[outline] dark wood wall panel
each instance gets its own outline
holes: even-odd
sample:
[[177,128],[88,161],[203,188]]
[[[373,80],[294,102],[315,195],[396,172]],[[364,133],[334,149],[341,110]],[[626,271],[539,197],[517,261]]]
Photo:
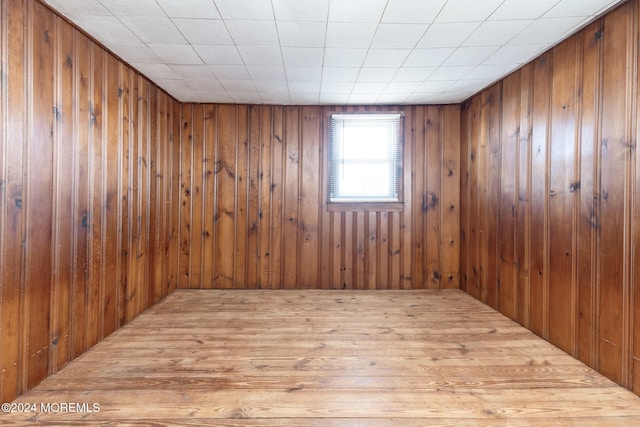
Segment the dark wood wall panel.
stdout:
[[177,178],[179,149],[173,139],[174,122],[179,123],[180,104],[36,1],[4,0],[0,2],[0,32],[2,75],[0,90],[0,343],[0,399],[7,402],[53,373],[177,287],[177,278],[169,264],[178,254],[172,238],[177,219],[172,204],[176,197],[172,180]]
[[[640,393],[640,334],[638,284],[639,205],[638,164],[636,145],[638,133],[637,101],[638,93],[638,0],[626,3],[462,105],[461,142],[462,163],[466,171],[461,184],[462,288],[619,383]],[[492,262],[497,252],[498,264]]]
[[398,288],[457,288],[459,284],[459,181],[460,166],[459,139],[460,111],[459,106],[395,107],[405,113],[404,189],[405,207],[403,211],[372,210],[329,212],[326,205],[326,129],[328,116],[334,111],[367,111],[365,107],[336,108],[312,106],[302,107],[184,104],[182,108],[181,140],[180,273],[179,286],[186,288],[338,288],[361,289]]

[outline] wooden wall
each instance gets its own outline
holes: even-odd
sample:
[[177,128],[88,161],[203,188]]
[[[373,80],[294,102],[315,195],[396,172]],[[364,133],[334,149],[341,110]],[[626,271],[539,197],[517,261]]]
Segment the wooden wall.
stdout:
[[[459,135],[460,106],[416,106],[395,108],[405,113],[404,158],[404,196],[406,204],[403,211],[369,210],[329,212],[326,205],[327,172],[325,158],[327,154],[326,124],[329,113],[347,108],[210,105],[184,104],[182,109],[181,150],[180,254],[178,262],[180,288],[314,288],[381,289],[457,288],[459,284]],[[364,107],[352,107],[349,111],[366,111]]]
[[461,169],[468,172],[463,176],[461,191],[461,288],[497,309],[619,383],[640,393],[640,161],[636,149],[640,123],[638,113],[638,29],[640,6],[638,0],[631,0],[463,105],[461,129]]
[[165,260],[167,254],[177,255],[177,241],[171,246],[175,223],[169,206],[178,205],[179,189],[171,185],[173,175],[177,183],[179,144],[172,144],[173,123],[179,124],[179,104],[36,1],[4,0],[0,2],[0,33],[2,76],[0,88],[0,401],[7,402],[58,369],[128,321],[176,287],[176,273]]

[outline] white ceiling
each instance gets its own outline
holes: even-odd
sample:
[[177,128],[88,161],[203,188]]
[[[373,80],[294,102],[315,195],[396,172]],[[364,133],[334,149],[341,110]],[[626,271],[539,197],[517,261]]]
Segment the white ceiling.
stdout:
[[272,104],[416,104],[458,103],[532,59],[622,0],[44,0],[52,7],[179,100],[185,102]]

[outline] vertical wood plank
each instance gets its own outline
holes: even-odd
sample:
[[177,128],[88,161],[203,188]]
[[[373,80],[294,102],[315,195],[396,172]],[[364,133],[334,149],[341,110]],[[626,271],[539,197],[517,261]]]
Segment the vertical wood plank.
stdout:
[[247,185],[247,211],[246,215],[247,227],[247,243],[246,260],[247,264],[246,279],[246,287],[250,289],[258,289],[260,286],[259,274],[260,268],[260,259],[259,238],[261,222],[260,221],[260,197],[261,181],[260,177],[261,165],[261,131],[260,110],[259,106],[252,105],[248,107],[248,132],[247,163],[246,167]]
[[546,176],[540,173],[547,170],[548,135],[550,103],[550,85],[552,65],[552,59],[549,53],[537,58],[534,64],[532,120],[532,146],[531,169],[536,172],[531,182],[531,234],[530,317],[530,323],[532,331],[540,336],[545,337],[546,311],[546,297],[545,282],[548,276],[547,265],[547,206],[548,196]]
[[73,91],[73,29],[59,18],[56,18],[56,79],[55,112],[56,164],[54,197],[56,201],[54,247],[56,283],[55,288],[57,297],[55,320],[52,315],[52,345],[53,351],[50,362],[50,372],[55,372],[62,368],[70,359],[69,339],[70,319],[70,305],[73,257],[73,157],[73,109],[71,97],[67,96]]
[[272,154],[273,140],[272,136],[273,126],[273,107],[266,107],[264,106],[260,108],[259,116],[260,120],[259,124],[260,158],[260,163],[258,176],[260,184],[259,199],[258,225],[259,229],[258,259],[259,283],[259,288],[271,288],[271,273],[272,269],[271,256],[271,220],[273,213],[271,209],[272,197]]
[[216,269],[214,282],[215,288],[233,288],[235,281],[234,261],[236,253],[236,240],[235,229],[236,213],[235,209],[236,183],[236,166],[237,124],[238,116],[237,106],[220,106],[218,118],[219,142],[216,160],[216,183],[217,203],[215,216],[216,228]]
[[284,120],[284,147],[285,153],[283,183],[283,223],[282,227],[283,237],[282,245],[283,283],[283,288],[293,288],[298,286],[297,279],[297,265],[299,261],[299,243],[300,236],[299,213],[300,171],[299,163],[300,159],[300,139],[302,115],[302,107],[285,107]]
[[28,332],[26,346],[26,387],[30,388],[45,378],[48,372],[49,324],[51,291],[52,259],[51,235],[52,229],[53,197],[51,190],[53,186],[53,119],[52,115],[53,95],[53,17],[40,3],[30,2],[28,6],[28,28],[31,38],[28,53],[31,68],[29,72],[29,116],[27,120],[30,125],[27,154],[24,173],[26,186],[26,223],[25,227],[26,247],[25,292]]
[[104,206],[105,218],[103,231],[105,240],[104,255],[105,262],[104,281],[104,302],[102,314],[103,318],[103,336],[107,336],[118,328],[117,315],[117,286],[119,266],[118,246],[119,234],[118,230],[119,202],[119,189],[118,176],[119,163],[120,119],[122,113],[120,100],[121,96],[119,76],[119,65],[117,60],[109,54],[106,58],[106,79],[107,79],[103,109],[106,119],[103,124],[105,135],[103,142],[105,161],[104,176],[105,180],[104,197]]
[[248,143],[249,139],[248,130],[248,118],[249,110],[247,105],[237,107],[237,132],[236,155],[236,177],[235,186],[236,190],[234,211],[236,212],[235,231],[235,241],[236,243],[234,269],[235,273],[234,287],[239,288],[247,288],[247,269],[249,265],[247,247],[248,249],[249,227],[248,206],[249,164],[250,164]]
[[301,151],[300,158],[300,233],[301,233],[298,263],[299,275],[299,284],[302,289],[314,288],[323,286],[319,276],[320,244],[320,236],[324,231],[320,225],[319,214],[322,204],[322,197],[320,186],[322,167],[320,153],[320,148],[323,144],[321,138],[321,109],[317,107],[303,107],[301,115],[301,139],[300,147]]
[[431,106],[427,108],[426,123],[426,141],[425,178],[424,189],[425,199],[423,203],[423,214],[426,218],[424,223],[425,255],[425,260],[424,264],[425,274],[421,285],[431,289],[437,289],[443,286],[442,255],[440,251],[442,231],[441,227],[442,195],[441,191],[442,185],[442,174],[444,170],[443,145],[443,128],[445,120],[442,107]]
[[179,236],[180,246],[180,262],[178,284],[178,289],[190,288],[191,284],[191,266],[190,262],[192,239],[192,216],[193,212],[192,205],[192,180],[193,152],[193,137],[192,133],[193,119],[193,105],[186,104],[182,108],[180,147],[181,164],[180,165],[180,180],[181,203]]
[[516,153],[520,135],[520,103],[519,92],[521,83],[520,74],[515,73],[503,80],[502,125],[501,130],[500,191],[498,237],[498,274],[499,292],[498,299],[500,312],[511,319],[517,319],[517,280],[515,254],[515,247],[516,199],[517,195],[516,186],[516,168],[517,162]]
[[460,161],[461,157],[460,140],[461,113],[460,106],[443,106],[440,143],[443,155],[442,160],[442,166],[440,170],[441,183],[440,198],[440,252],[441,273],[440,288],[456,289],[460,288],[460,276],[459,272],[461,247],[460,242],[460,226],[461,170]]
[[215,154],[217,137],[216,132],[216,121],[217,113],[215,105],[207,105],[205,108],[203,152],[204,177],[204,186],[203,190],[204,204],[203,219],[204,217],[203,242],[203,272],[201,282],[201,287],[206,289],[212,287],[215,273],[214,244],[215,227],[214,225],[216,188],[215,190]]
[[190,208],[190,234],[189,243],[190,247],[189,254],[189,288],[202,288],[202,275],[203,259],[202,255],[203,235],[203,190],[204,186],[203,177],[203,149],[204,127],[204,106],[201,104],[194,104],[193,107],[190,138],[192,153],[190,168],[191,172],[191,180],[189,197],[191,201]]
[[599,148],[601,155],[600,172],[601,188],[599,196],[600,207],[599,288],[599,367],[601,372],[615,381],[622,382],[623,314],[623,295],[628,284],[625,280],[624,266],[625,216],[626,158],[627,148],[626,131],[630,119],[627,109],[626,96],[620,96],[627,93],[627,58],[629,22],[629,5],[616,10],[605,18],[605,29],[603,62],[608,65],[604,68],[602,98],[602,135]]
[[571,352],[574,312],[572,295],[573,273],[573,224],[574,194],[579,189],[579,184],[575,179],[574,165],[576,105],[576,45],[574,37],[552,50],[554,69],[552,80],[550,157],[549,171],[549,234],[552,238],[549,247],[549,341],[566,351]]
[[25,390],[20,374],[21,368],[19,343],[21,332],[21,316],[23,280],[21,269],[23,255],[22,244],[22,232],[26,215],[23,206],[23,159],[25,155],[25,125],[27,100],[24,91],[26,80],[26,68],[24,57],[26,39],[24,32],[25,9],[23,3],[10,2],[1,3],[2,23],[1,32],[3,76],[2,81],[2,131],[0,169],[2,179],[0,206],[2,213],[0,244],[0,270],[2,282],[2,342],[0,381],[0,393],[3,402],[10,401]]
[[531,183],[532,179],[531,166],[532,139],[533,79],[533,65],[529,63],[521,69],[519,133],[519,137],[517,149],[517,201],[516,224],[516,256],[518,276],[517,281],[517,320],[525,327],[530,328],[530,298],[531,294],[530,281],[531,276],[530,259],[531,219]]

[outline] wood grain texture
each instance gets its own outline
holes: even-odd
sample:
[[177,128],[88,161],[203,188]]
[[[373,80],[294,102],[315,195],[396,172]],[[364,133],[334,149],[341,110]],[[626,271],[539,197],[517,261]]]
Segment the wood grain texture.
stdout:
[[[151,278],[149,271],[161,264],[163,257],[149,257],[159,241],[150,238],[150,226],[155,227],[159,239],[169,235],[170,205],[156,203],[170,187],[156,185],[156,161],[167,164],[162,156],[171,152],[163,146],[169,143],[171,117],[163,114],[177,102],[107,52],[37,1],[2,0],[0,4],[0,33],[2,56],[2,83],[0,87],[0,282],[0,345],[0,401],[9,401],[62,367],[168,293],[168,270],[161,270]],[[165,123],[152,133],[151,127],[158,123]],[[160,225],[155,218],[159,215],[166,219]],[[152,152],[157,158],[150,166]]]
[[[185,104],[183,108],[181,177],[182,181],[180,287],[223,288],[311,289],[320,288],[370,289],[389,288],[457,288],[459,284],[459,122],[459,106],[391,107],[386,109],[405,113],[404,162],[404,212],[369,207],[355,211],[331,211],[327,210],[326,125],[330,113],[346,109],[329,107],[242,106]],[[204,192],[193,186],[202,181],[204,163],[213,169],[215,188]],[[215,207],[213,227],[207,226],[211,213],[202,214],[203,206]],[[210,234],[205,240],[215,242],[212,249],[207,242],[203,252],[200,242],[203,228]],[[368,107],[348,107],[348,111],[369,111]],[[201,133],[203,120],[211,122]]]
[[[490,305],[617,382],[638,392],[638,333],[638,226],[637,150],[638,26],[640,15],[637,0],[625,3],[498,83],[467,101],[462,109],[462,151],[468,168],[462,187],[463,207],[460,235],[465,236],[465,248],[460,267],[466,274],[466,291]],[[499,283],[489,279],[497,267],[490,260],[497,249],[500,255]],[[501,156],[501,164],[487,167],[496,149]],[[495,122],[502,121],[501,132],[490,135]],[[511,258],[515,247],[517,272],[511,270]],[[492,182],[501,182],[500,192],[491,192]],[[514,151],[514,137],[519,133],[519,144]],[[491,299],[492,289],[498,293],[498,300]],[[491,143],[495,149],[486,150]]]
[[[640,399],[542,339],[459,290],[392,291],[384,290],[374,292],[307,290],[179,290],[97,345],[93,350],[23,396],[16,402],[84,402],[100,404],[100,412],[63,414],[65,425],[91,425],[116,423],[167,425],[298,425],[450,426],[493,425],[525,426],[556,425],[633,426],[640,424]],[[39,412],[35,414],[4,414],[3,424],[59,422],[61,414]]]

